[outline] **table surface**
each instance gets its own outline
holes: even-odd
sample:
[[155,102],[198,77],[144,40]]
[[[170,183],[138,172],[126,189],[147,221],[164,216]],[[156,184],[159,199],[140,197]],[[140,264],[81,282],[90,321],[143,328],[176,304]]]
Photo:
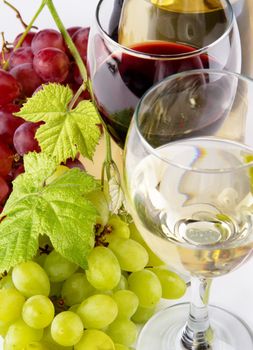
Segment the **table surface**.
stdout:
[[[253,258],[244,265],[235,271],[225,276],[215,279],[211,291],[211,303],[222,307],[233,312],[242,318],[250,327],[253,332]],[[87,1],[75,0],[55,0],[54,2],[66,26],[80,25],[85,26],[93,22],[95,9],[98,0]],[[6,39],[11,42],[18,33],[22,31],[22,27],[16,18],[13,12],[0,1],[0,32],[4,31],[6,34]],[[22,14],[25,22],[29,22],[35,9],[42,2],[39,0],[12,0],[11,3],[18,7]],[[55,27],[49,13],[45,10],[41,15],[36,23],[40,27]],[[253,15],[253,0],[248,0],[252,7],[252,17]],[[184,300],[189,300],[189,292],[184,298]],[[116,150],[117,155],[120,153]],[[233,0],[235,2],[239,0]],[[22,2],[22,8],[20,5]]]

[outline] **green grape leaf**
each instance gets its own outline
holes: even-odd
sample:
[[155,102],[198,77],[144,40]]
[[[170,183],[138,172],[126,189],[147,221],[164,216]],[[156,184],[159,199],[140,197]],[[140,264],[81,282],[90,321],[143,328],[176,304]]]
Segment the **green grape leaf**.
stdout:
[[[13,190],[0,216],[0,271],[8,270],[12,267],[21,262],[32,258],[35,254],[38,248],[38,241],[39,235],[45,234],[49,236],[55,249],[66,258],[84,268],[86,268],[86,257],[94,245],[94,226],[96,222],[97,213],[95,207],[84,195],[99,188],[99,182],[85,172],[75,168],[67,171],[50,183],[46,185],[46,178],[52,175],[54,171],[53,162],[42,153],[38,154],[34,153],[24,157],[24,162],[27,172],[18,176],[13,183]],[[40,181],[34,181],[36,174],[40,177]],[[45,177],[44,182],[42,179],[42,173]]]
[[92,102],[87,100],[81,102],[73,109],[69,109],[69,104],[73,97],[73,92],[69,87],[54,83],[43,86],[43,89],[37,92],[33,97],[28,99],[19,112],[14,115],[32,122],[44,121],[45,123],[38,128],[35,135],[43,152],[56,159],[57,163],[65,162],[67,158],[75,158],[78,151],[85,157],[92,159],[96,147],[99,141],[101,133],[98,125],[100,121],[98,114]]

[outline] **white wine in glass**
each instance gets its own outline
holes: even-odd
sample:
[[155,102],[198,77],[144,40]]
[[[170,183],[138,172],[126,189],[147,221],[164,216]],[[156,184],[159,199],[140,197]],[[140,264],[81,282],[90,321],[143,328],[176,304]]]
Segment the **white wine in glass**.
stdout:
[[224,350],[253,349],[253,333],[239,318],[229,312],[213,306],[207,306],[211,279],[229,273],[247,261],[253,250],[253,99],[253,81],[231,72],[215,70],[195,70],[173,75],[167,78],[149,90],[142,98],[136,109],[128,132],[124,154],[124,179],[126,196],[130,211],[138,228],[147,244],[154,250],[156,254],[182,272],[191,274],[192,300],[190,304],[180,304],[159,312],[145,326],[138,340],[137,350],[197,350],[201,349]]

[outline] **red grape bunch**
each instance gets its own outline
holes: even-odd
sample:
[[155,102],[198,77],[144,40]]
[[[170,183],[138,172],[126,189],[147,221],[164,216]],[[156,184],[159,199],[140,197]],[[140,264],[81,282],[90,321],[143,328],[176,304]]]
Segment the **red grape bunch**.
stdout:
[[[17,50],[15,48],[22,34],[21,32],[15,39],[12,48],[0,54],[0,169],[0,213],[11,191],[11,183],[18,175],[24,171],[23,163],[22,159],[23,155],[31,151],[35,151],[39,152],[40,148],[35,136],[36,131],[42,122],[36,123],[26,122],[21,118],[17,118],[12,114],[19,111],[26,98],[30,97],[40,89],[43,84],[55,82],[70,86],[75,94],[81,84],[82,80],[77,66],[60,32],[53,29],[44,29],[37,32],[32,31],[27,34],[21,46]],[[89,28],[75,27],[67,28],[67,30],[77,48],[84,63],[86,63],[87,47],[89,32]],[[65,164],[70,167],[77,166],[82,168],[81,163],[77,160],[70,160]],[[81,95],[81,99],[89,99],[90,95],[86,91]],[[6,69],[5,61],[8,61],[8,68]]]

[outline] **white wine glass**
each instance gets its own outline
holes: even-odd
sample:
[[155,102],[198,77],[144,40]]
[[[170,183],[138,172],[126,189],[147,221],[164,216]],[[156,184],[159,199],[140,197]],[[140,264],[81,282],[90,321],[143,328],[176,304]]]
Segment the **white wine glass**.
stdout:
[[[195,3],[193,10],[187,4],[189,0],[179,0],[186,6],[181,6],[177,13],[171,8],[162,8],[153,0],[124,0],[119,23],[119,14],[122,0],[100,0],[97,7],[95,20],[91,27],[88,49],[88,67],[94,93],[98,108],[110,134],[119,145],[123,148],[128,127],[135,108],[142,95],[153,85],[169,75],[187,70],[205,68],[224,69],[240,73],[241,65],[241,50],[239,33],[231,5],[228,0],[215,0],[212,6],[213,1],[199,0],[190,0],[191,4]],[[152,37],[143,36],[138,38],[138,42],[129,42],[127,33],[140,33],[144,31],[155,33]],[[158,17],[153,22],[150,11],[141,15],[135,10],[135,6],[139,7],[143,4],[147,4]],[[158,26],[162,26],[163,36],[156,36],[162,29]],[[129,18],[135,21],[128,24]],[[144,22],[144,15],[148,18]]]
[[253,350],[253,335],[248,326],[234,314],[215,306],[208,306],[208,298],[212,278],[227,274],[242,265],[250,256],[253,250],[253,81],[238,74],[225,71],[205,70],[195,70],[170,76],[149,90],[143,97],[137,107],[127,136],[124,154],[124,180],[127,203],[136,224],[148,245],[166,262],[178,270],[191,275],[191,286],[192,298],[191,303],[178,304],[157,313],[143,328],[137,346],[137,350],[200,350],[204,349],[221,350]]

